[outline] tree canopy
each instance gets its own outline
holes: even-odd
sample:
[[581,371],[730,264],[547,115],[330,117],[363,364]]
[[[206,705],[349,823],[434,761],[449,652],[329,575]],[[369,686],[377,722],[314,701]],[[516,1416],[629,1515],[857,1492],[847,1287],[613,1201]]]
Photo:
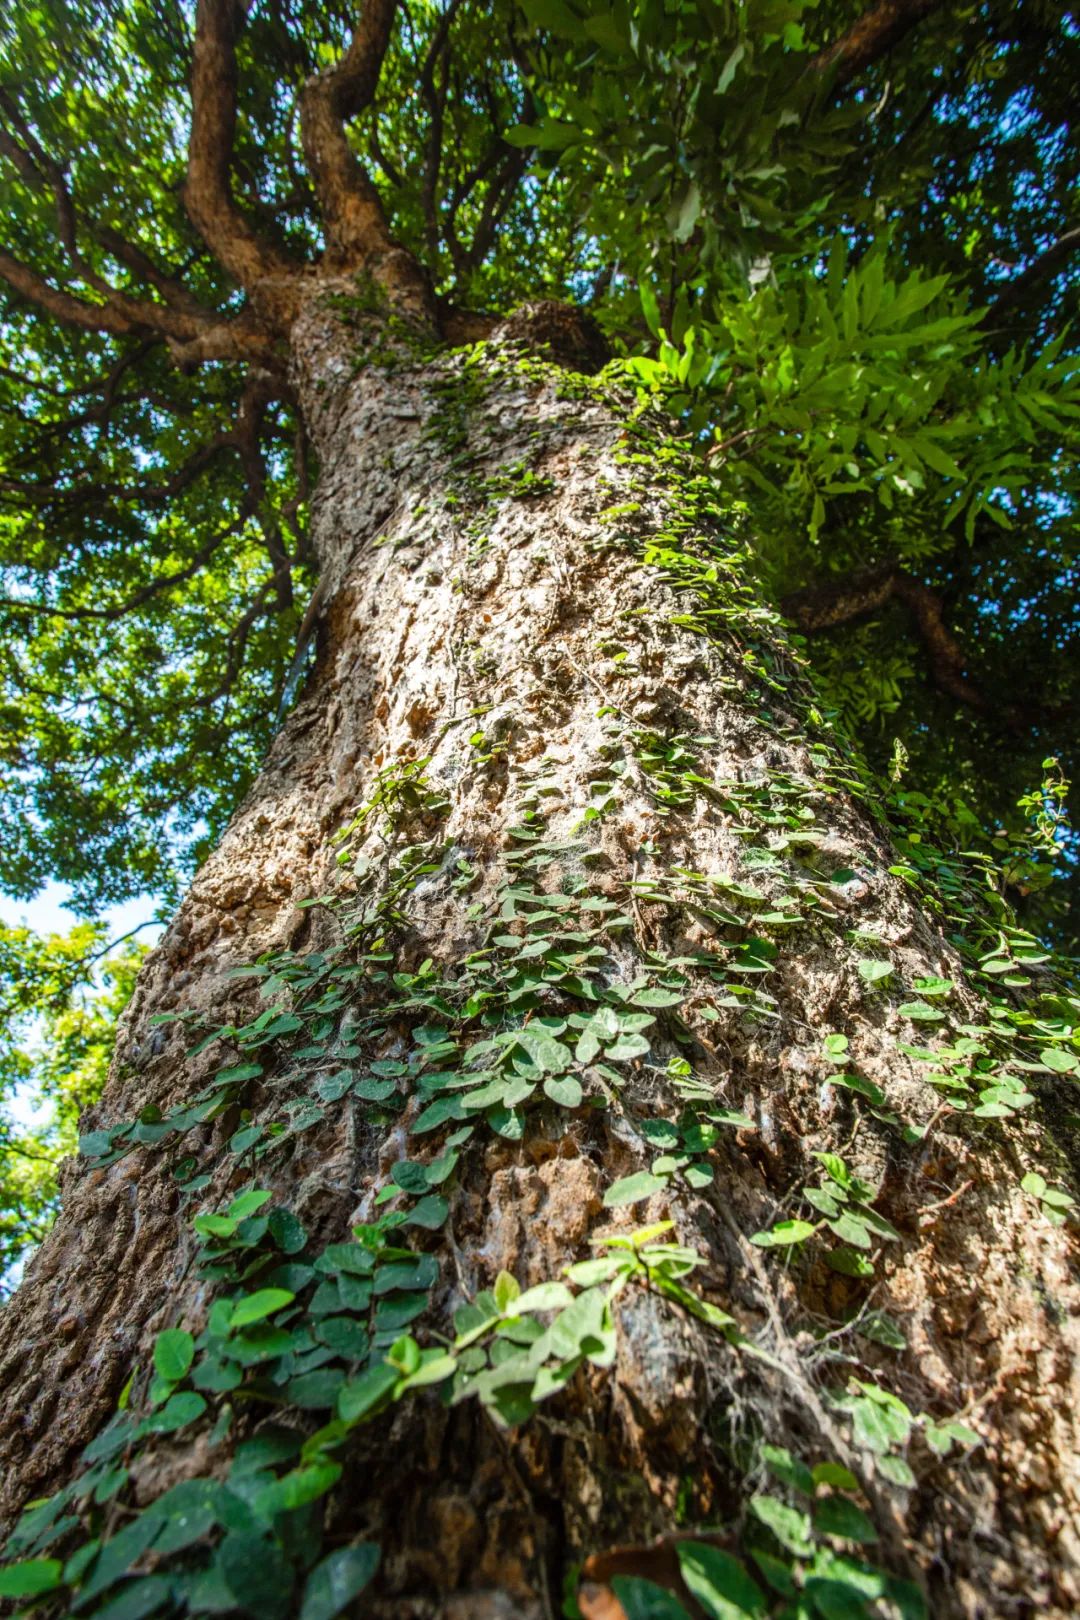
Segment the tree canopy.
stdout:
[[1077,754],[1077,442],[1080,402],[1075,335],[1078,155],[1068,124],[1080,68],[1080,18],[1048,0],[944,4],[929,0],[522,0],[325,4],[318,0],[201,0],[193,9],[144,0],[35,0],[0,21],[0,165],[7,223],[0,255],[0,628],[2,708],[0,887],[18,898],[59,877],[87,913],[145,889],[171,900],[236,806],[296,685],[296,641],[315,581],[306,520],[317,472],[290,382],[286,335],[296,286],[316,274],[352,275],[456,344],[481,336],[522,299],[551,296],[587,306],[641,397],[672,411],[753,542],[762,587],[790,617],[823,695],[874,765],[915,837],[928,824],[955,847],[991,850],[1031,925],[1073,946],[1078,865],[1061,817]]

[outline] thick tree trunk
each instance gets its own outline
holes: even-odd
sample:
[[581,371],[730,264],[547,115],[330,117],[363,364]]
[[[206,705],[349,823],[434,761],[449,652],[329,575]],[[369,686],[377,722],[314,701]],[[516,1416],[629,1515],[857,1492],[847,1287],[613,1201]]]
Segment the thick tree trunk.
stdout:
[[[4,1508],[74,1481],[134,1371],[128,1399],[136,1419],[165,1395],[149,1388],[155,1334],[178,1326],[200,1334],[221,1291],[265,1285],[208,1276],[197,1213],[225,1207],[242,1187],[269,1188],[307,1229],[299,1265],[393,1207],[419,1217],[384,1239],[434,1256],[371,1322],[368,1304],[340,1288],[337,1320],[453,1341],[452,1315],[506,1272],[523,1290],[607,1250],[596,1241],[666,1220],[704,1263],[680,1283],[660,1248],[612,1301],[614,1354],[602,1314],[544,1341],[527,1373],[451,1405],[445,1387],[402,1390],[390,1409],[325,1444],[344,1471],[314,1505],[239,1529],[218,1516],[190,1546],[132,1554],[161,1584],[155,1613],[181,1601],[184,1572],[216,1557],[224,1539],[276,1549],[268,1592],[252,1573],[248,1613],[300,1613],[303,1567],[361,1534],[383,1546],[382,1568],[356,1612],[402,1616],[556,1616],[562,1581],[589,1559],[581,1586],[582,1614],[618,1616],[607,1582],[620,1569],[674,1584],[673,1540],[710,1526],[714,1541],[790,1563],[809,1582],[801,1613],[854,1614],[853,1582],[828,1551],[867,1561],[925,1591],[934,1616],[1067,1614],[1080,1602],[1077,1582],[1077,1282],[1067,1228],[1054,1228],[1019,1186],[1024,1171],[1055,1162],[1032,1113],[973,1118],[912,1051],[986,1024],[985,1009],[820,724],[789,652],[737,572],[739,547],[655,422],[628,426],[626,411],[590,384],[502,345],[482,358],[430,357],[375,323],[314,299],[296,324],[295,368],[322,479],[313,528],[327,586],[314,671],[264,770],[149,961],[124,1027],[98,1131],[144,1119],[68,1166],[63,1214],[0,1323]],[[128,1477],[100,1506],[72,1491],[61,1552],[138,1520],[165,1488],[236,1475],[236,1448],[270,1413],[307,1435],[331,1420],[335,1379],[353,1387],[368,1357],[349,1327],[328,1348],[310,1282],[293,1272],[300,1312],[284,1324],[317,1331],[308,1359],[244,1370],[188,1425],[126,1434]],[[861,1548],[836,1535],[817,1483],[816,1530],[799,1462],[837,1472],[835,1500],[866,1511],[879,1541]],[[182,1135],[161,1125],[208,1087],[219,1103]],[[819,1225],[801,1242],[755,1246],[752,1235],[804,1218]],[[928,1441],[955,1418],[980,1438],[941,1459]],[[1005,1104],[1024,1091],[998,1037],[971,1037],[997,1055]],[[86,1565],[81,1614],[117,1594]],[[280,979],[236,978],[233,970],[272,955]],[[249,1027],[265,1006],[286,1014],[274,1038]],[[495,1353],[526,1355],[529,1330],[512,1330]],[[235,1566],[217,1610],[242,1606]],[[205,1027],[234,1034],[185,1056]]]

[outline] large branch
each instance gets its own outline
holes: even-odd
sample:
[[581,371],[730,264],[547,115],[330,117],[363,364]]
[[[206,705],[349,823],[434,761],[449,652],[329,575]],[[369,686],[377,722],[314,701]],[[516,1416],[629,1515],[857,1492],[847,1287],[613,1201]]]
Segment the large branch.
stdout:
[[[45,151],[9,93],[0,93],[0,107],[7,124],[0,124],[0,154],[11,160],[28,186],[52,194],[56,205],[58,236],[76,277],[98,297],[86,298],[54,285],[33,268],[0,249],[0,276],[17,292],[62,323],[115,336],[153,334],[168,341],[179,360],[191,359],[190,347],[198,341],[201,358],[252,358],[268,349],[269,337],[246,315],[229,322],[203,305],[179,282],[159,270],[147,254],[112,228],[83,221],[69,189],[62,165]],[[163,302],[131,297],[98,274],[86,258],[79,241],[88,234],[159,293]]]
[[206,313],[205,309],[181,281],[161,270],[155,261],[142,249],[124,237],[113,227],[93,225],[92,230],[97,241],[119,262],[154,288],[166,304],[202,319]]
[[1060,269],[1075,250],[1080,249],[1080,227],[1075,227],[1065,232],[1030,263],[1027,267],[1005,284],[994,301],[988,307],[983,318],[983,325],[994,327],[1000,318],[1027,294],[1037,284]]
[[300,98],[303,150],[320,205],[326,236],[326,262],[330,269],[365,268],[398,307],[427,321],[432,317],[433,305],[428,281],[416,259],[393,238],[376,187],[358,161],[349,142],[346,125],[372,104],[394,22],[398,0],[364,0],[360,19],[344,55],[333,68],[308,79]]
[[827,77],[834,87],[843,86],[891,49],[927,15],[940,8],[943,0],[877,0],[841,37],[811,58],[810,70]]
[[[996,708],[967,673],[967,663],[961,644],[944,623],[943,606],[937,594],[896,565],[889,565],[792,594],[781,602],[782,611],[803,631],[810,634],[842,625],[878,610],[894,597],[908,607],[926,651],[934,684],[962,703],[984,715],[994,713]],[[1017,728],[1020,719],[1012,709],[998,711],[1011,729]]]
[[4,251],[0,249],[0,276],[19,294],[61,322],[88,331],[103,332],[118,336],[146,330],[151,323],[145,318],[138,319],[113,299],[99,304],[78,298],[64,290],[55,287],[31,268]]
[[243,21],[243,9],[237,0],[198,0],[191,86],[192,115],[184,200],[190,217],[218,261],[249,293],[262,292],[264,302],[273,308],[289,299],[288,291],[300,268],[257,233],[236,203],[232,193],[231,172],[236,123],[237,88],[236,39]]
[[152,335],[165,340],[178,363],[185,366],[207,360],[261,360],[266,364],[276,364],[274,337],[246,315],[228,320],[204,309],[196,316],[166,305],[137,300],[112,289],[100,304],[88,301],[55,286],[12,255],[0,250],[0,276],[16,293],[62,323],[85,331],[114,335]]

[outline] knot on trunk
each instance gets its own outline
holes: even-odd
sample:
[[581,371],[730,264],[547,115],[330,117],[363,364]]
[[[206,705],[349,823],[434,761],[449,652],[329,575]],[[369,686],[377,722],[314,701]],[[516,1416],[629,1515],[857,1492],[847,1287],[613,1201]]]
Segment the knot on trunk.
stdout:
[[491,333],[492,342],[519,345],[553,363],[584,374],[592,374],[599,370],[611,356],[606,341],[596,321],[586,312],[574,306],[554,300],[541,299],[528,302],[518,307],[508,318],[497,325]]

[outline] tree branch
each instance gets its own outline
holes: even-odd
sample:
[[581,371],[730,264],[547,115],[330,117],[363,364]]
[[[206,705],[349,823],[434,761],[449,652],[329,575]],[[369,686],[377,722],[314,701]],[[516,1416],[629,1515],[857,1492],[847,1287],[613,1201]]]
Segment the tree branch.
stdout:
[[166,304],[201,319],[206,315],[205,309],[180,281],[162,271],[146,253],[111,227],[94,225],[91,230],[96,239],[114,258],[143,279],[159,293]]
[[996,298],[988,307],[983,318],[983,325],[991,327],[1036,285],[1057,270],[1080,245],[1080,227],[1075,227],[1064,233],[1004,286]]
[[[429,262],[433,267],[437,261],[440,235],[438,218],[437,191],[443,153],[443,138],[448,72],[448,37],[450,28],[462,0],[450,0],[437,23],[419,74],[419,87],[429,109],[430,126],[424,157],[424,170],[421,191],[421,204],[425,222],[425,233]],[[442,83],[437,85],[435,74],[441,58],[443,66]]]
[[188,565],[175,573],[156,577],[125,601],[111,608],[65,609],[42,603],[35,603],[20,599],[0,599],[0,607],[30,616],[56,618],[67,620],[92,620],[113,622],[135,610],[163,591],[189,580],[207,564],[221,543],[241,527],[245,518],[240,518],[214,535],[200,550]]
[[345,53],[335,67],[307,79],[300,100],[303,149],[321,209],[326,235],[326,264],[333,269],[364,268],[401,310],[429,324],[434,319],[434,306],[428,281],[416,259],[392,237],[378,192],[354,154],[344,126],[372,104],[396,14],[397,0],[363,0],[360,19]]
[[236,443],[235,429],[220,432],[194,450],[172,475],[159,481],[136,485],[108,484],[91,481],[68,490],[60,489],[48,482],[29,483],[14,479],[0,479],[0,493],[16,496],[20,504],[29,501],[41,504],[52,502],[77,505],[89,502],[99,504],[107,499],[142,502],[151,505],[168,502],[190,485],[202,470],[224,449]]
[[262,238],[237,206],[232,193],[231,172],[236,122],[237,80],[235,45],[245,15],[239,0],[198,0],[191,84],[192,118],[184,199],[190,218],[221,265],[252,295],[261,292],[263,304],[274,314],[287,316],[294,297],[294,283],[300,267]]
[[111,289],[100,304],[82,299],[56,286],[12,255],[0,250],[0,276],[15,292],[61,323],[80,330],[117,336],[152,335],[165,340],[175,361],[183,367],[207,360],[249,360],[258,358],[271,367],[276,363],[275,339],[245,314],[230,320],[203,309],[197,316],[175,308],[131,298]]
[[152,330],[162,333],[164,327],[146,317],[154,315],[154,305],[135,314],[123,302],[111,298],[102,304],[91,303],[55,287],[31,268],[0,249],[0,276],[19,294],[61,322],[88,331],[121,335]]
[[147,254],[109,227],[92,228],[90,232],[116,259],[146,279],[163,297],[163,304],[130,297],[103,278],[86,259],[79,245],[80,229],[84,229],[61,166],[42,147],[9,93],[0,91],[0,106],[10,127],[0,127],[0,153],[14,164],[26,183],[38,191],[52,192],[56,206],[59,238],[76,275],[101,298],[100,304],[57,287],[12,255],[0,251],[0,275],[15,291],[66,325],[113,335],[152,334],[165,338],[176,353],[198,340],[205,350],[201,358],[235,358],[256,353],[268,346],[267,336],[256,329],[249,318],[226,321],[199,303],[179,282],[159,271]]
[[943,0],[877,0],[841,37],[816,54],[809,63],[809,71],[829,77],[832,87],[842,87],[892,48],[926,16],[940,8]]
[[837,627],[878,610],[894,596],[908,607],[926,651],[935,685],[983,716],[999,712],[1011,729],[1020,729],[1021,721],[1014,709],[1002,709],[991,702],[967,673],[967,661],[960,643],[945,624],[941,599],[935,592],[893,564],[789,595],[780,602],[781,609],[800,629],[809,634]]
[[260,443],[260,433],[267,406],[275,395],[274,380],[264,373],[253,370],[248,376],[239,406],[233,440],[243,466],[251,499],[251,509],[260,528],[273,571],[273,580],[278,607],[284,611],[293,605],[292,562],[282,538],[280,524],[267,495],[266,470]]

